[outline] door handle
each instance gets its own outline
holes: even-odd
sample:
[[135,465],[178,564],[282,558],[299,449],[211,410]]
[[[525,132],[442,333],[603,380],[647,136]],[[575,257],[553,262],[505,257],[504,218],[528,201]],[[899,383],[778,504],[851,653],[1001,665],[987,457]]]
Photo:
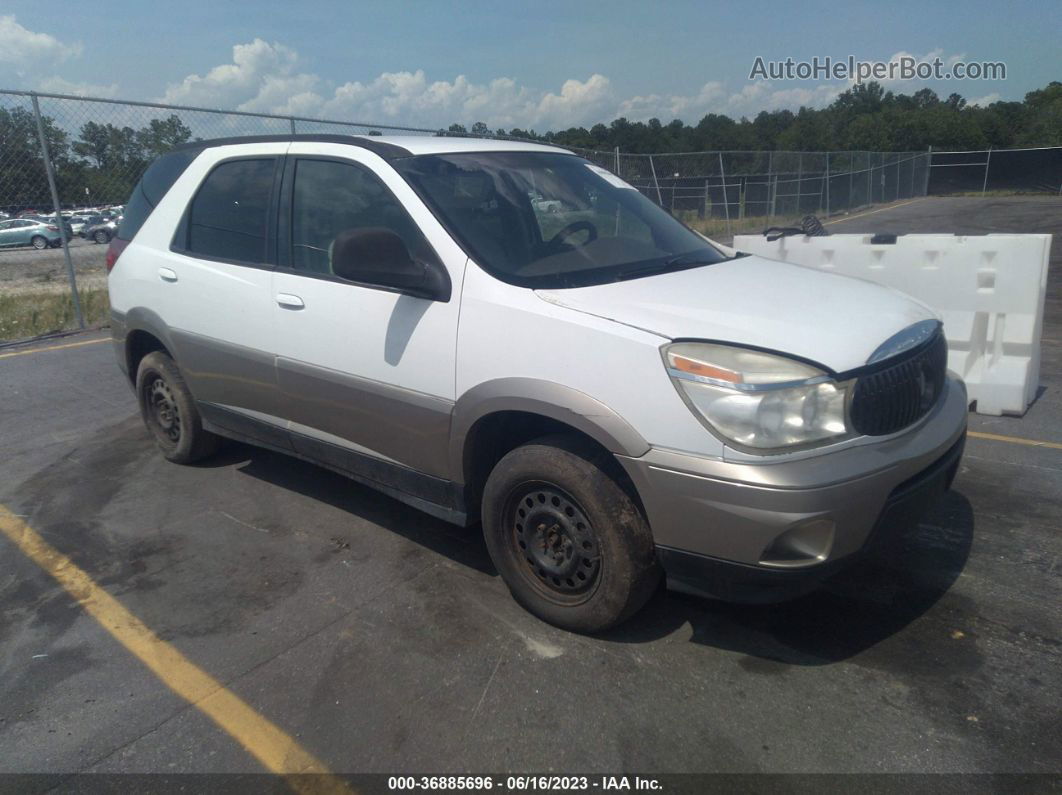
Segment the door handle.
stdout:
[[276,303],[283,308],[297,310],[305,307],[303,300],[298,296],[292,294],[282,293],[278,293],[276,296]]
[[175,271],[169,268],[163,267],[158,268],[158,276],[164,281],[173,283],[178,281],[178,277]]

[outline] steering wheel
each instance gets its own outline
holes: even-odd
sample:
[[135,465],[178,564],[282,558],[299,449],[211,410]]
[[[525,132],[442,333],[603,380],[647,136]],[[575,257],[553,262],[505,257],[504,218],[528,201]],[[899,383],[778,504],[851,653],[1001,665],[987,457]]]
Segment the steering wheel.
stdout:
[[562,245],[567,244],[569,237],[583,231],[588,233],[587,239],[582,243],[576,245],[584,246],[592,242],[598,238],[598,232],[596,226],[587,220],[578,220],[567,225],[560,230],[548,241],[547,246],[550,248],[558,248]]

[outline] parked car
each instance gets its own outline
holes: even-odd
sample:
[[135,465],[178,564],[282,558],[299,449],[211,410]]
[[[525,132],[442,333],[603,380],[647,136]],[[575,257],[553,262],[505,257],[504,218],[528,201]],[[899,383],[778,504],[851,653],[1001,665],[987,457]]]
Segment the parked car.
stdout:
[[[949,487],[964,448],[967,402],[963,383],[948,372],[941,322],[926,306],[880,285],[732,252],[691,231],[619,178],[572,153],[539,144],[429,137],[277,137],[192,143],[155,161],[135,187],[107,256],[113,333],[119,365],[132,383],[146,426],[166,459],[188,464],[213,454],[222,436],[244,440],[334,469],[435,516],[464,525],[481,525],[492,561],[516,599],[540,618],[571,630],[596,633],[621,621],[643,606],[663,574],[672,588],[740,601],[770,601],[801,593],[850,562]],[[577,219],[546,237],[527,193],[560,200]]]
[[88,238],[87,230],[95,226],[105,223],[105,219],[97,213],[92,214],[86,214],[78,217],[78,222],[71,224],[74,226],[80,225],[76,232],[77,235],[82,238]]
[[[68,217],[60,216],[62,225],[66,233],[67,239],[70,240],[74,238],[75,233]],[[56,218],[55,214],[51,214],[42,216],[37,219],[45,223],[58,226],[60,222]],[[61,240],[59,244],[61,246]]]
[[105,219],[101,217],[98,223],[95,223],[90,226],[87,225],[82,229],[81,236],[86,239],[90,239],[99,244],[107,244],[114,238],[118,227],[118,220],[114,219]]
[[44,249],[50,246],[61,245],[61,236],[58,226],[37,220],[21,218],[0,221],[0,247],[31,246],[37,249]]
[[528,193],[533,208],[539,212],[548,213],[558,213],[564,210],[563,202],[557,199],[547,199],[533,191]]

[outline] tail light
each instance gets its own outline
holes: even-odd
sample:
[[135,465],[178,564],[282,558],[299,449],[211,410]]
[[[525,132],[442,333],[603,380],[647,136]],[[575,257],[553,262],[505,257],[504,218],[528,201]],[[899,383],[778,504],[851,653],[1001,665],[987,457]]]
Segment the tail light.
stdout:
[[106,267],[108,274],[112,271],[119,257],[127,246],[129,241],[123,240],[117,237],[111,239],[106,255]]

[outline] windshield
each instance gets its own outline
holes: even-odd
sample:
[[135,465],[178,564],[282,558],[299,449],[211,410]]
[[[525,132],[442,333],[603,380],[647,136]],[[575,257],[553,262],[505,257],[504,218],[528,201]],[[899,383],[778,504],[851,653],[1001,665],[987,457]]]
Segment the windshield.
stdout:
[[493,275],[511,284],[547,289],[593,285],[719,262],[727,257],[630,186],[607,171],[573,155],[531,152],[491,152],[413,156],[393,163],[468,253]]

